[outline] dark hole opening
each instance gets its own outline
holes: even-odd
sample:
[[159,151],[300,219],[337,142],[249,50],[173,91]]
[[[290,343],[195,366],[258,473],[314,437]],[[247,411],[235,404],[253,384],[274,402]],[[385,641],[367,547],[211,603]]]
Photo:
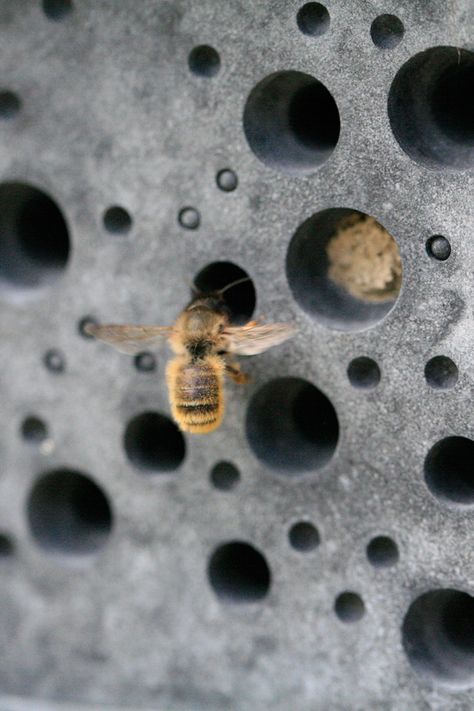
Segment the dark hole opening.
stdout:
[[212,587],[217,596],[227,602],[251,602],[263,599],[267,594],[270,587],[271,577],[270,570],[264,557],[256,548],[245,542],[235,541],[220,546],[211,557],[209,567],[209,579]]

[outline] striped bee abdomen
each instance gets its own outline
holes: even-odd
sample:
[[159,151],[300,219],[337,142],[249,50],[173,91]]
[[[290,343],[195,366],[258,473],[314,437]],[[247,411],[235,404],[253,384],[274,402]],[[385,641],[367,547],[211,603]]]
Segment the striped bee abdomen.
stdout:
[[167,378],[172,414],[182,430],[194,433],[207,433],[217,428],[221,423],[224,411],[223,388],[224,366],[222,359],[218,356],[209,356],[193,363],[189,358],[179,356],[169,363],[167,371]]

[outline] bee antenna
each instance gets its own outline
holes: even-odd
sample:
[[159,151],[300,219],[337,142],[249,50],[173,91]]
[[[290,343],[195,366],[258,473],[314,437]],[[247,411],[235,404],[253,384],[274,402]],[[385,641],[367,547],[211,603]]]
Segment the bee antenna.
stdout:
[[242,283],[247,281],[251,281],[250,277],[245,277],[232,282],[223,288],[217,291],[217,294],[221,295],[228,290]]

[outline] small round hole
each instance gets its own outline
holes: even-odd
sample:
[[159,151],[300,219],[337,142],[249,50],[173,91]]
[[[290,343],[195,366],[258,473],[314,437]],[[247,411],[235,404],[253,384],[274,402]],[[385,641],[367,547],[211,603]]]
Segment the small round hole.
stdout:
[[72,12],[73,8],[72,0],[43,0],[43,11],[47,18],[54,21],[60,21],[64,19]]
[[329,29],[330,21],[330,16],[325,6],[318,2],[308,2],[301,7],[297,14],[297,25],[301,32],[309,36],[319,36],[323,34]]
[[143,352],[136,355],[134,359],[134,365],[137,371],[142,372],[152,372],[156,370],[156,358],[152,353],[148,352]]
[[370,32],[373,43],[378,47],[382,49],[391,49],[397,46],[402,40],[404,33],[404,26],[402,22],[397,16],[389,14],[383,14],[375,18],[371,26]]
[[365,356],[361,356],[352,360],[349,365],[347,371],[349,381],[353,387],[363,389],[371,389],[377,386],[380,381],[381,375],[379,367],[375,361]]
[[112,526],[112,512],[105,493],[91,478],[79,472],[67,469],[58,469],[41,475],[31,490],[28,501],[28,518],[31,531],[35,540],[46,552],[79,555],[89,555],[98,552],[105,544],[110,534]]
[[178,217],[178,221],[181,226],[186,229],[192,230],[196,230],[200,225],[200,214],[196,208],[190,207],[185,207],[180,210]]
[[271,573],[265,558],[258,550],[248,543],[239,541],[232,541],[218,547],[211,557],[208,570],[209,580],[214,592],[221,600],[234,603],[259,601],[265,597],[269,591],[271,580]]
[[440,235],[434,235],[427,240],[426,245],[426,251],[429,256],[433,259],[437,261],[446,261],[449,257],[451,253],[451,247],[449,241],[444,237]]
[[330,208],[317,213],[303,222],[294,235],[289,246],[286,265],[287,277],[294,296],[301,307],[329,328],[342,331],[359,331],[374,325],[383,319],[393,308],[401,287],[402,269],[400,254],[395,240],[372,216],[347,208]]
[[36,416],[29,416],[23,420],[21,427],[21,433],[24,440],[34,444],[38,444],[44,441],[48,436],[48,429],[46,423]]
[[394,566],[398,561],[399,557],[398,548],[394,540],[386,536],[379,536],[372,539],[368,545],[366,551],[368,559],[372,566],[379,568]]
[[292,377],[284,377],[269,381],[256,392],[249,405],[246,424],[248,440],[253,451],[262,462],[284,475],[291,476],[322,467],[329,462],[333,455],[338,441],[339,427],[336,413],[330,401],[318,388],[303,379]]
[[308,522],[303,521],[294,524],[290,529],[288,536],[290,544],[294,549],[300,552],[308,552],[313,550],[319,546],[320,540],[319,532],[315,526]]
[[226,290],[222,296],[224,306],[228,309],[232,323],[245,324],[253,314],[256,303],[256,294],[253,282],[242,268],[230,262],[213,262],[199,271],[194,280],[195,287],[204,294],[212,294],[242,279],[247,279]]
[[430,450],[425,460],[424,471],[426,484],[432,493],[443,503],[461,506],[472,506],[474,502],[474,441],[465,437],[455,436],[450,436],[436,443]]
[[312,173],[330,157],[338,141],[340,129],[339,112],[335,101],[328,89],[319,81],[310,75],[295,71],[283,71],[270,75],[257,84],[248,97],[244,112],[244,131],[250,147],[257,157],[265,164],[274,169],[291,174],[299,175]]
[[238,483],[240,479],[240,474],[237,468],[232,463],[225,461],[220,461],[212,469],[210,476],[212,485],[217,489],[224,491],[228,491],[234,488]]
[[148,472],[171,471],[179,467],[185,457],[185,443],[183,435],[174,422],[166,416],[153,412],[144,412],[131,419],[126,428],[124,436],[124,445],[126,453],[131,463],[140,469]]
[[79,321],[78,326],[78,332],[84,339],[92,340],[94,337],[86,331],[87,326],[92,325],[98,325],[98,321],[92,316],[85,316]]
[[14,545],[12,539],[8,535],[4,533],[0,533],[0,558],[4,559],[12,556],[14,552]]
[[448,389],[454,387],[458,380],[458,369],[454,362],[449,358],[445,356],[440,355],[432,358],[426,363],[424,372],[427,383],[434,389]]
[[60,351],[55,349],[51,349],[44,354],[43,361],[45,366],[50,372],[55,373],[64,373],[66,366],[65,357]]
[[221,190],[225,192],[229,192],[234,191],[237,187],[238,183],[238,179],[236,173],[229,169],[223,169],[217,173],[216,180],[217,185]]
[[472,87],[474,83],[474,52],[456,47],[440,46],[430,48],[415,55],[406,62],[397,73],[389,91],[388,112],[393,133],[400,146],[411,159],[431,169],[451,169],[464,170],[474,167],[474,103],[472,99]]
[[213,47],[206,45],[201,45],[192,49],[188,58],[188,64],[192,73],[198,76],[210,78],[215,76],[219,72],[220,66],[220,58],[218,53]]
[[357,593],[348,591],[340,594],[336,599],[334,609],[337,616],[342,622],[351,623],[359,621],[365,615],[365,607],[362,598]]
[[10,91],[0,91],[0,119],[5,119],[7,120],[12,119],[19,113],[21,106],[21,102],[18,96],[14,93]]
[[402,629],[402,641],[405,652],[411,665],[420,676],[436,685],[456,690],[474,687],[474,597],[464,592],[450,588],[432,590],[421,595],[411,604],[404,619]]
[[63,274],[68,262],[70,250],[69,232],[63,214],[53,199],[41,190],[23,183],[2,183],[0,187],[0,281],[6,287],[20,289],[32,289],[52,284]]
[[112,206],[106,210],[103,216],[103,223],[106,230],[112,234],[125,234],[130,231],[132,224],[132,219],[127,210],[119,206]]

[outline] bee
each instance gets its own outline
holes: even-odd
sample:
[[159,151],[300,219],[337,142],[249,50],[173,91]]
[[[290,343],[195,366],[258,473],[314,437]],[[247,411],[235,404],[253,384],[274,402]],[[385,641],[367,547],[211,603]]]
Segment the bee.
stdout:
[[100,325],[89,323],[84,327],[87,333],[125,353],[134,355],[145,350],[152,350],[167,340],[176,356],[169,361],[166,371],[166,378],[172,415],[181,430],[195,434],[209,433],[221,425],[224,413],[224,380],[226,376],[238,384],[246,384],[251,378],[241,370],[233,355],[256,355],[287,340],[296,333],[296,327],[285,323],[260,324],[253,320],[241,326],[232,325],[224,297],[226,291],[250,279],[246,277],[231,283],[221,290],[207,293],[199,291],[193,286],[193,298],[171,327],[136,325]]

